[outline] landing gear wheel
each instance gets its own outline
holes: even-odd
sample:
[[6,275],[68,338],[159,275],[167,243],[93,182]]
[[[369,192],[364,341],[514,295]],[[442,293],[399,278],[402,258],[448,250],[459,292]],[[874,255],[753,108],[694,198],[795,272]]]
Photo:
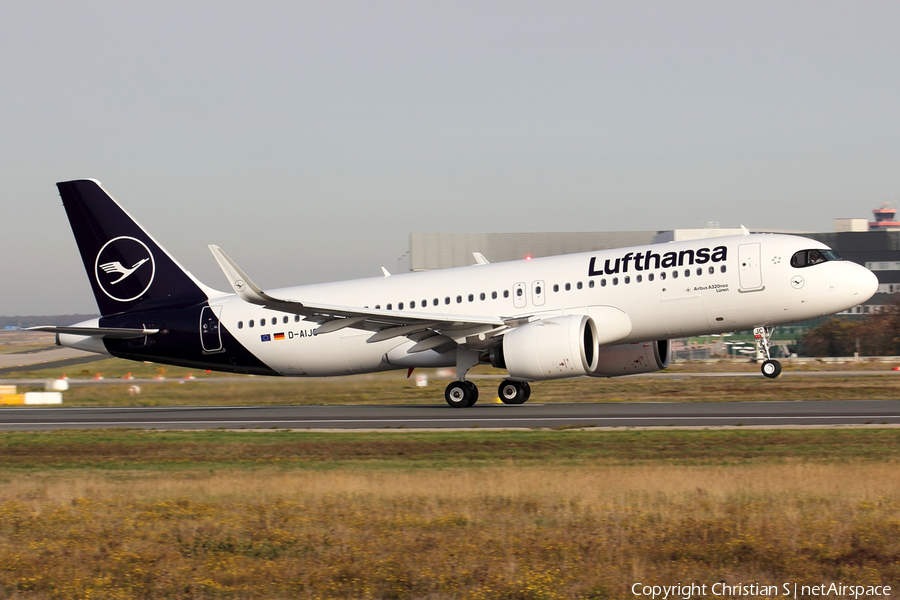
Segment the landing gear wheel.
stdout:
[[500,399],[503,403],[512,405],[525,403],[530,395],[530,387],[528,383],[509,380],[504,380],[498,388],[498,394]]
[[449,384],[445,391],[445,399],[449,406],[456,408],[461,408],[471,406],[477,401],[478,393],[477,387],[470,382],[464,381],[456,381]]
[[469,406],[473,406],[477,402],[479,395],[479,391],[476,385],[469,381],[464,381],[465,384],[468,385],[473,395],[468,405]]
[[776,378],[781,374],[782,370],[782,366],[779,361],[770,359],[763,362],[761,369],[763,375],[768,378]]

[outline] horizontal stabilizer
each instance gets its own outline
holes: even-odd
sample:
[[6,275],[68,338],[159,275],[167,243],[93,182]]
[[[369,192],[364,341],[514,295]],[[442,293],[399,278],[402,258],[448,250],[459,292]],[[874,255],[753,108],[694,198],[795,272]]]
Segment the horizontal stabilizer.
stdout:
[[59,334],[67,334],[110,339],[129,339],[141,337],[158,333],[159,329],[116,328],[104,328],[100,327],[96,328],[71,326],[35,326],[27,329],[30,331],[40,331]]

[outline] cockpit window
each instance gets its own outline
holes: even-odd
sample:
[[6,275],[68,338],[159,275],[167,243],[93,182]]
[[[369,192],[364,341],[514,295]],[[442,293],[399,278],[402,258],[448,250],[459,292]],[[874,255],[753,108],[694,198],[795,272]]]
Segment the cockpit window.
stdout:
[[832,250],[827,250],[813,249],[811,250],[803,250],[794,254],[791,259],[791,266],[798,268],[802,268],[829,261],[835,261],[842,260],[840,256]]

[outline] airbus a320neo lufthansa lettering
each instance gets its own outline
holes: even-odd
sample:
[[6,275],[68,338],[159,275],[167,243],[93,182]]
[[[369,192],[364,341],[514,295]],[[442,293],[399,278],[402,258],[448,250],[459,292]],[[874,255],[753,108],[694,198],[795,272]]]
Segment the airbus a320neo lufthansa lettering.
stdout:
[[670,365],[671,339],[756,328],[766,357],[761,373],[777,378],[782,366],[768,355],[772,327],[835,313],[868,300],[877,291],[877,278],[862,266],[843,260],[825,245],[803,237],[750,234],[489,264],[481,254],[473,266],[372,278],[263,291],[217,246],[209,246],[233,290],[226,293],[207,287],[189,273],[94,180],[76,180],[57,184],[102,317],[70,327],[35,327],[56,333],[60,345],[110,354],[121,358],[238,373],[280,376],[331,376],[420,367],[455,367],[457,380],[447,386],[444,399],[455,408],[475,404],[479,390],[465,375],[475,364],[489,363],[508,372],[497,393],[506,404],[523,404],[530,396],[529,382],[581,376],[610,377],[657,371]]

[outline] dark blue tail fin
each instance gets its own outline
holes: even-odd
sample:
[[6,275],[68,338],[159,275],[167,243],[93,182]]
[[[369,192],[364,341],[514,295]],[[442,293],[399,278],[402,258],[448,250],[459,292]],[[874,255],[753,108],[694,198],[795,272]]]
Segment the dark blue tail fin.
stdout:
[[176,261],[94,180],[76,180],[57,184],[71,226],[101,314],[107,316],[163,308],[189,306],[205,302],[208,298],[195,279]]

